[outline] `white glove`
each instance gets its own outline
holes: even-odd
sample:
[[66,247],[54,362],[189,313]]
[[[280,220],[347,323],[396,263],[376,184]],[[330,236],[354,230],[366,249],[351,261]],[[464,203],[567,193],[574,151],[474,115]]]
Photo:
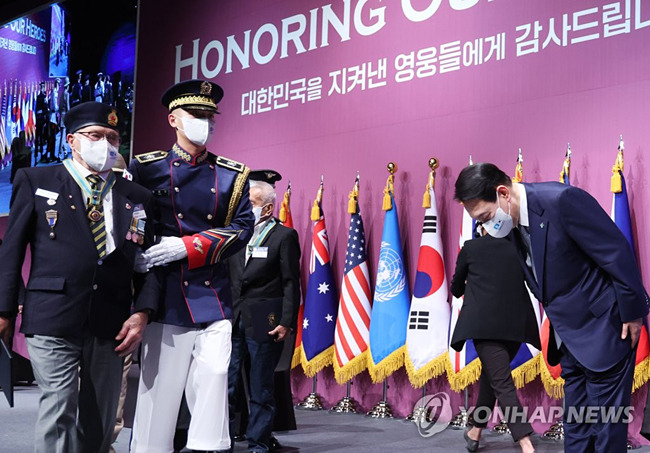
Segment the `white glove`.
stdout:
[[135,272],[140,273],[146,273],[152,266],[144,255],[144,252],[139,248],[136,252],[134,267]]
[[148,261],[148,265],[153,266],[161,266],[187,257],[187,251],[182,239],[178,237],[162,237],[160,243],[152,246],[144,252],[143,257]]

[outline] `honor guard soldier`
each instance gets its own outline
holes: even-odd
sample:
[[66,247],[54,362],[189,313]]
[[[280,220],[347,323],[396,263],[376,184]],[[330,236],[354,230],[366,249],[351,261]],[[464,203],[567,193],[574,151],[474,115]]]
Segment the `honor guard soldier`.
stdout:
[[142,256],[141,265],[152,269],[160,280],[160,309],[145,338],[141,365],[142,369],[133,432],[132,453],[172,452],[177,415],[184,391],[192,417],[188,433],[187,448],[200,451],[228,450],[230,446],[228,422],[227,374],[231,351],[232,307],[229,277],[223,260],[245,246],[253,233],[254,217],[249,199],[248,166],[208,152],[206,146],[213,132],[217,106],[223,95],[221,87],[208,81],[190,80],[173,85],[162,95],[162,104],[169,109],[168,123],[176,132],[176,141],[170,150],[152,152],[136,156],[130,167],[134,181],[152,190],[157,210],[154,220],[154,229],[159,242]]
[[[153,241],[149,207],[152,202],[151,192],[121,177],[116,177],[111,170],[116,158],[119,144],[118,119],[115,110],[104,104],[89,102],[71,108],[64,120],[72,156],[60,165],[19,169],[15,178],[10,212],[3,244],[0,248],[0,337],[7,341],[12,329],[11,321],[18,309],[18,294],[22,289],[21,274],[27,246],[31,252],[30,273],[25,292],[21,330],[25,335],[32,366],[41,391],[34,449],[39,452],[65,453],[76,452],[109,452],[114,427],[122,378],[122,357],[132,352],[140,342],[150,314],[157,306],[157,299],[147,296],[148,291],[158,292],[154,274],[133,275],[136,252]],[[139,293],[132,312],[134,285]]]

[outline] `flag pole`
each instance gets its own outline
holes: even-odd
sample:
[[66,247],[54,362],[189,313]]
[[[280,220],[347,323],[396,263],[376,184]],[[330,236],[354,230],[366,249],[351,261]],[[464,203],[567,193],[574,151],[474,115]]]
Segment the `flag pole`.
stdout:
[[330,412],[335,413],[356,413],[356,402],[351,397],[351,387],[352,383],[351,380],[346,383],[346,396],[341,399],[335,406],[330,409]]
[[375,405],[371,411],[367,412],[367,416],[374,418],[393,418],[392,412],[387,402],[387,392],[388,386],[386,380],[384,380],[383,385],[383,393],[382,400]]
[[316,389],[317,383],[317,374],[314,374],[312,381],[312,392],[308,395],[307,395],[303,401],[296,405],[296,409],[313,410],[322,410],[323,408],[320,397],[317,393]]

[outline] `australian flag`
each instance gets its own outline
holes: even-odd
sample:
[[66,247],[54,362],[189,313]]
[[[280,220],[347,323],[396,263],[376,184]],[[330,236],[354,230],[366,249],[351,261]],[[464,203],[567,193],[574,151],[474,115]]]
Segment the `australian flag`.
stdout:
[[332,364],[333,355],[334,333],[336,324],[338,307],[338,295],[334,281],[330,258],[329,245],[324,216],[319,202],[320,216],[314,223],[312,246],[311,250],[308,285],[304,305],[304,313],[302,321],[302,339],[303,353],[301,361],[305,373],[309,378],[325,367]]

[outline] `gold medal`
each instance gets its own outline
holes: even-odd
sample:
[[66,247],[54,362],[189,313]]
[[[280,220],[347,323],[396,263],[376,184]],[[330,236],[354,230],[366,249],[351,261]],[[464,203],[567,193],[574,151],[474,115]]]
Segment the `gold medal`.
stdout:
[[103,217],[103,213],[93,206],[87,215],[90,221],[95,222],[96,222],[100,221]]

